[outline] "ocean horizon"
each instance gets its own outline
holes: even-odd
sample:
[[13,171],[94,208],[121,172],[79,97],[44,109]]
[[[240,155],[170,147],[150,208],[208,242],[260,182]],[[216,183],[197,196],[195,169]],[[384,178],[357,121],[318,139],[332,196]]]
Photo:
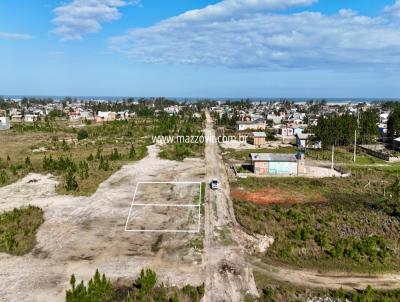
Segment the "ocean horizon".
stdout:
[[180,102],[194,102],[203,100],[220,101],[232,101],[249,100],[253,102],[288,101],[293,101],[296,103],[303,103],[311,100],[318,101],[326,100],[329,103],[360,103],[364,102],[368,103],[390,101],[400,101],[400,98],[390,98],[384,97],[378,98],[376,97],[372,98],[350,97],[346,98],[318,97],[186,97],[154,96],[79,96],[57,95],[0,95],[0,98],[7,99],[37,98],[50,98],[56,101],[62,100],[68,97],[73,99],[87,101],[113,101],[115,102],[125,100],[132,97],[134,100],[138,100],[142,98],[149,99],[163,98]]

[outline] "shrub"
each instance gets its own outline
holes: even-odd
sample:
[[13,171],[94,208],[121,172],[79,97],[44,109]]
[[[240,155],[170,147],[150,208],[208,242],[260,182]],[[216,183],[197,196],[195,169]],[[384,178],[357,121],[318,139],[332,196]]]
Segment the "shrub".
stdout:
[[88,138],[89,134],[88,134],[87,130],[83,129],[80,129],[77,134],[77,138],[78,140],[82,140]]
[[91,278],[86,286],[83,281],[76,286],[76,279],[74,275],[72,275],[70,281],[71,289],[66,291],[66,302],[108,302],[115,301],[115,292],[111,283],[110,280],[107,279],[103,273],[102,277],[97,269],[93,278]]
[[76,191],[78,188],[78,184],[76,180],[74,172],[72,170],[68,170],[64,177],[64,188],[68,191]]
[[6,183],[8,179],[7,175],[5,170],[0,170],[0,184],[2,185]]

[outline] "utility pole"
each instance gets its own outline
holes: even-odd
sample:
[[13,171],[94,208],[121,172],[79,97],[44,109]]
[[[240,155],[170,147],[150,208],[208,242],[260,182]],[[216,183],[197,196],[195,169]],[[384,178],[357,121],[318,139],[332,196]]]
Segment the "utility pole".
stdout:
[[331,170],[334,170],[334,142],[332,145],[332,149],[331,164]]
[[356,161],[356,152],[357,136],[357,130],[359,127],[359,112],[357,108],[357,125],[355,129],[354,141],[354,145],[353,160],[354,164]]

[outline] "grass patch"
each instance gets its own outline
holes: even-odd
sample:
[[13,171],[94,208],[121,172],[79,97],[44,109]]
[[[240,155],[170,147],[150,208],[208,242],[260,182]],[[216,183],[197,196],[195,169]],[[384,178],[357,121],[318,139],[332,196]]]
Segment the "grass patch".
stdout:
[[[348,149],[341,147],[335,149],[334,159],[336,163],[353,164],[353,149]],[[360,165],[364,165],[383,164],[388,163],[383,160],[372,156],[358,149],[357,153],[356,160],[355,164]],[[331,161],[331,157],[332,155],[331,150],[317,150],[307,149],[305,154],[306,158],[311,159],[320,160]]]
[[231,236],[230,230],[227,226],[223,226],[215,229],[216,232],[218,237],[218,240],[225,246],[233,245],[237,245],[237,243],[233,240]]
[[204,248],[204,241],[205,233],[203,229],[199,234],[196,234],[194,238],[190,239],[189,243],[189,247],[198,250],[202,251]]
[[[382,175],[376,172],[370,174],[363,171],[350,178],[345,179],[337,178],[316,179],[296,178],[285,178],[281,179],[271,178],[258,179],[256,183],[250,179],[243,179],[233,184],[234,188],[255,192],[269,187],[283,192],[302,196],[302,203],[260,205],[245,199],[234,199],[234,206],[238,222],[250,233],[255,233],[272,235],[276,240],[267,253],[259,256],[266,262],[277,262],[297,267],[316,268],[323,270],[341,270],[371,272],[400,270],[400,243],[398,236],[400,225],[397,208],[400,204],[395,197],[389,200],[382,196],[380,182]],[[396,178],[392,176],[386,182],[391,182]]]
[[36,243],[36,233],[41,224],[44,223],[43,212],[39,207],[29,206],[25,208],[16,209],[0,214],[0,252],[5,252],[14,255],[22,255],[27,253],[32,250],[32,249]]

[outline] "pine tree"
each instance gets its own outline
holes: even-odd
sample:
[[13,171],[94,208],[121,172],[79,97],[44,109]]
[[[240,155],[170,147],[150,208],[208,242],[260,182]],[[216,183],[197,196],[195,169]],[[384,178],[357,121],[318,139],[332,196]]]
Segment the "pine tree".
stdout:
[[64,178],[64,186],[67,191],[76,191],[78,188],[78,184],[76,180],[74,172],[70,169],[69,168]]
[[134,145],[132,144],[130,148],[129,155],[129,159],[134,159],[136,156],[136,151]]

